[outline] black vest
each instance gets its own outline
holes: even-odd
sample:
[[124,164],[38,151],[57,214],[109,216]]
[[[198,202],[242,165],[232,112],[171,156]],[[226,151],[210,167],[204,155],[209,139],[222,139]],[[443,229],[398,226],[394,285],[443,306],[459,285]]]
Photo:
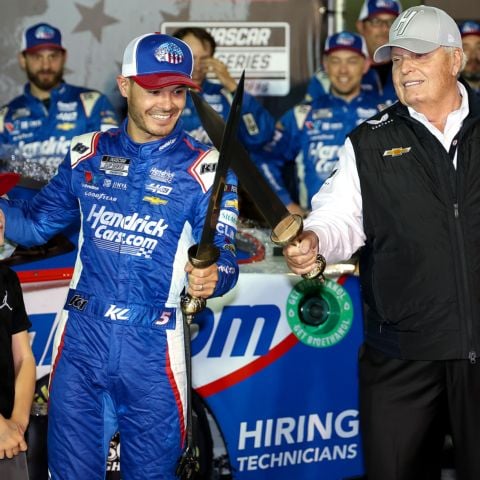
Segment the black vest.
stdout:
[[[356,128],[350,136],[355,151],[363,201],[363,216],[366,244],[360,253],[360,270],[363,296],[365,304],[366,341],[386,354],[400,358],[422,360],[473,358],[480,353],[480,123],[479,108],[471,97],[470,107],[471,111],[452,145],[450,155],[430,132],[421,124],[410,117],[406,108],[398,102]],[[452,165],[454,147],[458,147],[457,170]]]

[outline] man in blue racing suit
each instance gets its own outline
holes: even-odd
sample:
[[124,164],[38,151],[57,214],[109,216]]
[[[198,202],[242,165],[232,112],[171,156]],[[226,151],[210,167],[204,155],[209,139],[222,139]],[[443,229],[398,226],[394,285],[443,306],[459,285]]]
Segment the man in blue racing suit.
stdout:
[[461,76],[476,93],[480,95],[480,23],[474,21],[468,20],[459,25],[462,38],[462,43],[463,49],[467,57],[467,62],[461,73]]
[[205,298],[223,294],[235,285],[238,275],[234,244],[237,214],[236,177],[229,171],[213,243],[221,250],[218,261],[205,269],[194,268],[188,261],[187,249],[200,240],[218,157],[218,151],[197,141],[186,133],[179,118],[186,101],[187,87],[196,87],[191,78],[193,59],[189,46],[174,37],[151,33],[134,39],[125,50],[121,75],[117,77],[118,88],[128,102],[128,116],[120,128],[76,137],[56,176],[31,201],[20,203],[1,200],[0,206],[5,213],[6,237],[29,245],[43,242],[80,215],[82,223],[75,271],[58,329],[56,356],[51,376],[48,443],[49,467],[52,480],[104,480],[109,439],[118,429],[122,444],[122,475],[127,479],[174,479],[177,461],[185,444],[186,428],[186,381],[183,330],[179,301],[184,287],[192,296]]
[[[195,60],[195,64],[192,78],[201,89],[200,94],[207,103],[211,105],[214,110],[225,119],[227,118],[234,93],[237,87],[236,81],[230,74],[226,65],[219,59],[214,56],[216,48],[216,42],[214,38],[207,30],[197,27],[185,27],[174,32],[173,36],[186,42],[192,50]],[[242,109],[242,115],[239,127],[238,138],[249,151],[254,151],[260,148],[271,139],[274,132],[275,119],[251,94],[244,93]],[[206,143],[211,143],[196,112],[192,99],[188,96],[186,106],[182,114],[182,118],[186,130],[194,137]]]
[[[391,71],[391,61],[377,63],[373,61],[373,55],[376,49],[388,41],[388,34],[390,26],[397,17],[402,11],[402,6],[400,0],[365,0],[362,5],[356,25],[357,32],[364,37],[366,42],[370,60],[370,68],[367,70],[362,79],[362,90],[369,92],[374,92],[393,102],[397,100],[396,94],[393,85],[393,81]],[[306,101],[311,101],[329,91],[330,85],[330,81],[328,75],[321,67],[311,78],[307,87],[307,92],[305,96]]]
[[[304,214],[309,207],[311,199],[325,180],[329,177],[335,167],[338,157],[338,151],[348,133],[357,125],[376,113],[381,107],[382,98],[373,93],[364,92],[361,88],[362,77],[368,66],[368,56],[364,39],[356,33],[340,32],[328,37],[325,44],[324,69],[329,76],[331,84],[330,91],[307,104],[298,104],[283,115],[278,123],[273,141],[266,145],[263,152],[254,157],[265,176],[286,206],[293,213]],[[285,164],[295,161],[300,199],[300,206],[287,187],[282,175],[282,169]]]
[[28,81],[24,88],[23,94],[15,98],[0,110],[0,156],[6,163],[4,169],[15,171],[35,180],[47,182],[54,174],[67,153],[72,137],[89,131],[104,130],[117,126],[118,122],[113,108],[106,96],[95,90],[68,84],[63,81],[64,67],[67,54],[62,44],[61,33],[57,28],[45,23],[40,23],[27,28],[23,35],[22,50],[18,57],[20,66],[26,73]]

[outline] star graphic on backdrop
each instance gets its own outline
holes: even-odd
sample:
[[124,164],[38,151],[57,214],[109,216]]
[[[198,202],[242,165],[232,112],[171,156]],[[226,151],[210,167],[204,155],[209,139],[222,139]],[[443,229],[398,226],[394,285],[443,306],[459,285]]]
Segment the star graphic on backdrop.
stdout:
[[119,20],[104,13],[104,6],[105,0],[100,0],[93,7],[89,7],[76,3],[75,5],[82,16],[82,18],[73,31],[74,32],[90,31],[97,40],[101,42],[102,31],[103,27],[119,22]]

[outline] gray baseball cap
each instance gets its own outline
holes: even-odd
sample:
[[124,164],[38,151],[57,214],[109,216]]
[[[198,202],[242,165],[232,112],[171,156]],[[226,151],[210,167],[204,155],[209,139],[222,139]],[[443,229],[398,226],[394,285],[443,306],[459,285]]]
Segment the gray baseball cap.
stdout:
[[389,31],[389,42],[376,50],[373,57],[375,62],[379,63],[387,61],[391,59],[391,47],[399,47],[418,54],[428,53],[436,49],[441,46],[447,46],[456,47],[462,49],[462,41],[460,32],[456,23],[447,13],[440,9],[433,7],[422,5],[409,8],[396,18]]

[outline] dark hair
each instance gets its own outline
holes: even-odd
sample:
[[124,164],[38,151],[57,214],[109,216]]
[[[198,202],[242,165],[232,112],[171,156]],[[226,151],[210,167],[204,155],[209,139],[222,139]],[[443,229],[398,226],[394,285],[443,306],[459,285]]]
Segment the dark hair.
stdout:
[[183,40],[186,36],[190,34],[199,40],[204,44],[208,44],[211,48],[212,52],[212,57],[215,52],[216,48],[216,43],[214,38],[206,29],[198,27],[185,27],[176,30],[172,35],[172,36]]

